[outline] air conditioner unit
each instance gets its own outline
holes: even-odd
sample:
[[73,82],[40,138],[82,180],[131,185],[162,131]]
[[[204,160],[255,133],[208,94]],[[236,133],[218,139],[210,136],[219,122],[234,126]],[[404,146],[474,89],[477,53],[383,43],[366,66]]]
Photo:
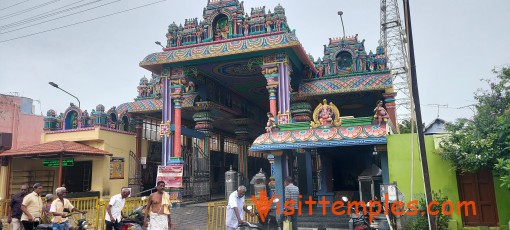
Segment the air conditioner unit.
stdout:
[[12,145],[12,133],[0,133],[0,149],[7,150],[11,149]]

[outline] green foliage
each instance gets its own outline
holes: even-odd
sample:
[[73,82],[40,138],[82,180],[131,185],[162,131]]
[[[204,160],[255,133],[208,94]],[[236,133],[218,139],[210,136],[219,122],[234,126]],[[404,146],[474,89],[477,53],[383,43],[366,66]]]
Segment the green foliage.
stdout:
[[[419,215],[423,212],[427,213],[426,202],[425,196],[421,193],[417,208],[418,210],[418,215],[411,216],[410,221],[405,225],[404,229],[415,230],[428,230],[429,228],[428,222],[427,215]],[[441,189],[437,192],[432,191],[432,199],[440,204],[432,206],[431,211],[438,211],[438,215],[432,216],[436,219],[437,229],[442,230],[448,230],[448,223],[451,218],[450,216],[444,214],[441,207],[447,200],[448,202],[448,197],[441,193]],[[449,206],[445,206],[447,207],[446,211],[450,211]]]
[[[402,120],[402,122],[398,124],[399,126],[399,130],[401,134],[407,133],[411,133],[411,121],[409,120]],[[414,124],[414,133],[416,133],[418,132],[416,128],[416,124]],[[426,124],[422,124],[422,127],[420,128],[424,129],[425,125]]]
[[504,186],[510,187],[510,171],[509,167],[510,153],[510,68],[503,68],[499,71],[493,70],[497,77],[496,81],[486,80],[489,86],[489,90],[480,90],[474,95],[477,101],[476,108],[476,113],[472,119],[459,119],[454,123],[445,125],[449,134],[440,144],[441,149],[440,152],[442,158],[451,162],[455,168],[461,172],[475,172],[482,169],[494,169],[497,174],[503,182]]
[[501,187],[505,187],[509,189],[510,189],[510,159],[506,159],[500,158],[499,157],[498,162],[495,167],[496,172],[500,175],[500,179],[502,182]]

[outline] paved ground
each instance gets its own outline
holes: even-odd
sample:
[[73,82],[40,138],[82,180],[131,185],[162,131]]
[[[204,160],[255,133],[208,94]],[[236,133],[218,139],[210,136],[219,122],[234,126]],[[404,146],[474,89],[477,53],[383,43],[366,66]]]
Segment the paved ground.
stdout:
[[202,230],[206,229],[207,217],[207,203],[203,204],[188,205],[184,207],[174,208],[172,210],[172,221],[173,225],[172,229],[193,230]]
[[[172,229],[187,230],[205,230],[207,221],[207,203],[202,203],[198,204],[188,205],[184,207],[174,208],[172,210],[172,219],[173,225]],[[300,227],[299,230],[317,230],[317,228],[306,228]],[[326,229],[329,230],[340,230],[342,229],[331,228]]]

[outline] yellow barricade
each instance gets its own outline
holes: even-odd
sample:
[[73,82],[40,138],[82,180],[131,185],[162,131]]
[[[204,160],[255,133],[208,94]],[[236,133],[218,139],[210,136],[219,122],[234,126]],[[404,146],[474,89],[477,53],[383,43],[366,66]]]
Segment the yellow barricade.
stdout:
[[[106,207],[110,201],[101,201],[96,197],[89,197],[87,198],[73,198],[69,199],[73,205],[78,209],[82,211],[87,211],[87,214],[85,215],[86,219],[89,223],[89,229],[105,229],[105,224],[104,219],[106,212]],[[0,220],[2,221],[4,229],[10,229],[11,225],[7,223],[7,221],[9,214],[9,208],[10,200],[0,200]],[[135,197],[133,198],[127,198],[123,211],[125,215],[131,214],[133,210],[142,205],[148,201],[142,201],[140,197]],[[80,216],[76,216],[76,220],[80,218]],[[74,225],[76,223],[71,223]]]
[[[122,211],[126,217],[127,216],[130,215],[135,209],[142,205],[147,204],[147,199],[146,201],[142,201],[140,197],[135,197],[133,198],[127,198],[125,204],[125,205]],[[99,209],[99,215],[96,219],[99,221],[101,228],[99,229],[105,229],[105,223],[104,219],[106,215],[106,206],[108,205],[109,201],[100,201],[98,211]]]
[[[227,229],[226,228],[225,220],[226,218],[226,211],[227,201],[219,201],[217,202],[208,202],[208,207],[207,230]],[[244,213],[244,220],[249,222],[252,223],[258,223],[258,219],[256,216],[252,217],[245,212]],[[245,200],[245,205],[248,206],[252,206],[254,211],[255,207],[253,202],[250,198]]]

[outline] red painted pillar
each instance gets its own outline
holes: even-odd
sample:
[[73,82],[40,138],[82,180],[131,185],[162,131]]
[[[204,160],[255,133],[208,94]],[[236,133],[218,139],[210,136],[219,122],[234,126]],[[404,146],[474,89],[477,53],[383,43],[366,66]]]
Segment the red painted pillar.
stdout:
[[237,22],[236,24],[237,20],[237,15],[235,12],[233,15],[233,34],[236,35],[237,35]]
[[182,128],[181,121],[181,105],[182,99],[180,98],[174,98],[174,106],[175,110],[174,125],[175,130],[174,131],[174,152],[173,156],[176,157],[181,157],[181,126]]
[[273,88],[268,88],[269,94],[270,107],[270,111],[276,118],[277,113],[277,109],[276,92],[276,88],[272,87]]
[[267,84],[266,89],[267,89],[269,93],[270,111],[275,118],[276,119],[278,113],[277,112],[277,103],[281,103],[282,102],[277,102],[277,93],[279,82],[278,83],[279,77],[278,67],[274,64],[268,64],[270,65],[265,65],[261,66],[262,70],[262,74],[263,74],[266,80]]

